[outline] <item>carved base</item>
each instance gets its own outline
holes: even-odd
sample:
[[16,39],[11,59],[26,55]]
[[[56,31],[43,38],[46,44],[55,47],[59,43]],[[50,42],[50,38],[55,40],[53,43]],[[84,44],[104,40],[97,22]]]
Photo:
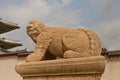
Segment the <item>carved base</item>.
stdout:
[[77,75],[63,76],[53,76],[39,77],[40,76],[35,77],[31,77],[27,76],[29,77],[24,77],[24,80],[100,80],[100,75],[94,75],[96,74],[92,75]]
[[23,80],[100,80],[100,78],[103,72],[104,72],[105,62],[105,58],[102,56],[95,56],[91,57],[78,58],[66,59],[52,60],[44,61],[30,62],[20,63],[16,65],[16,70],[23,78]]

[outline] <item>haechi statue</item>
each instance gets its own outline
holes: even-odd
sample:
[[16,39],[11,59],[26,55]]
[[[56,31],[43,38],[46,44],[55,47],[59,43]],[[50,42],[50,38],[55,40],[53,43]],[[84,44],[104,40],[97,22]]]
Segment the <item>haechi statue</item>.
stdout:
[[32,53],[27,57],[26,61],[30,62],[34,61],[38,61],[50,59],[56,59],[56,57],[69,58],[77,58],[84,57],[95,56],[99,56],[101,53],[101,43],[99,38],[96,33],[90,30],[86,29],[77,29],[75,30],[67,28],[50,27],[45,26],[44,24],[36,20],[34,20],[30,22],[27,28],[27,32],[28,34],[34,42],[35,42],[36,46],[33,53]]

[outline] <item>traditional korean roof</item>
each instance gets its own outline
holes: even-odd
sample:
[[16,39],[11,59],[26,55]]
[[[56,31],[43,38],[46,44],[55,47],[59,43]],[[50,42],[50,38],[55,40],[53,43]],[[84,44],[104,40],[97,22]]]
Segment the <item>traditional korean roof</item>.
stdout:
[[18,46],[22,46],[23,45],[19,42],[21,41],[7,39],[5,38],[0,38],[0,47],[4,49],[10,49]]
[[5,20],[4,21],[1,17],[0,19],[0,34],[11,31],[12,30],[20,28],[16,23],[9,22]]
[[102,49],[102,53],[100,54],[105,55],[109,57],[116,57],[120,56],[120,50],[114,50],[108,51],[107,49],[103,48]]
[[[26,49],[22,50],[13,51],[9,51],[5,49],[0,48],[0,57],[12,56],[25,57],[29,55],[31,53],[33,53],[33,51],[27,51]],[[117,57],[120,56],[120,50],[117,50],[109,51],[105,48],[102,48],[102,50],[101,54],[104,56],[108,56],[109,58],[113,57]]]
[[0,48],[0,57],[15,56],[20,57],[25,57],[29,55],[29,54],[33,52],[34,51],[27,51],[26,49],[22,50],[13,51],[9,51],[5,49]]

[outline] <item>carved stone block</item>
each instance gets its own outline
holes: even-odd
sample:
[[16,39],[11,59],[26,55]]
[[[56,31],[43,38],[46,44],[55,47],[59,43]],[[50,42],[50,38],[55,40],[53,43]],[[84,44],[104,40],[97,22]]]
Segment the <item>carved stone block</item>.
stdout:
[[23,78],[23,80],[100,80],[100,78],[103,72],[104,72],[105,64],[105,58],[102,56],[93,56],[91,57],[78,58],[64,59],[50,60],[42,61],[28,62],[22,63],[18,63],[16,66],[16,70]]

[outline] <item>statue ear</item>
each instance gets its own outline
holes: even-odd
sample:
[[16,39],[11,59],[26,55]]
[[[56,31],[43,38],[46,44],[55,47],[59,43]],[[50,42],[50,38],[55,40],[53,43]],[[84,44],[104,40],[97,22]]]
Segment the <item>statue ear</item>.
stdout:
[[42,23],[39,23],[39,27],[38,28],[40,29],[38,29],[40,32],[45,30],[46,26]]

